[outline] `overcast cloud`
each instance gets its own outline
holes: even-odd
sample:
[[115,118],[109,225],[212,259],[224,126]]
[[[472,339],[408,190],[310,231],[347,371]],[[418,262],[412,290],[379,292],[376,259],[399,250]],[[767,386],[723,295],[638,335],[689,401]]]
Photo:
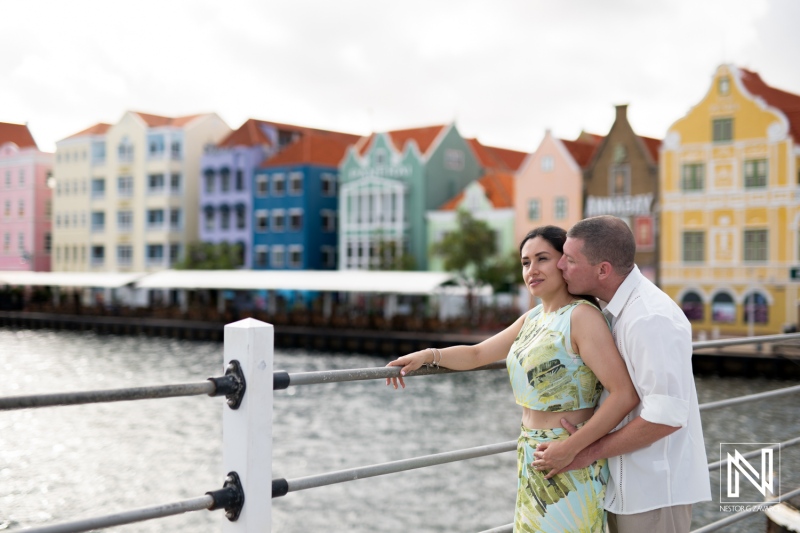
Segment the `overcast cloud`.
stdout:
[[56,141],[99,121],[115,123],[127,109],[173,116],[215,111],[234,129],[249,117],[362,134],[455,121],[462,134],[489,144],[532,152],[548,127],[561,137],[572,138],[582,129],[606,134],[614,118],[614,104],[629,103],[629,119],[638,134],[658,137],[704,95],[717,64],[731,63],[758,71],[768,84],[800,94],[800,68],[795,57],[800,49],[800,2],[793,0],[573,0],[441,0],[389,2],[373,0],[328,1],[170,0],[128,2],[45,0],[3,3],[0,19],[0,121],[28,123],[42,150],[54,150]]

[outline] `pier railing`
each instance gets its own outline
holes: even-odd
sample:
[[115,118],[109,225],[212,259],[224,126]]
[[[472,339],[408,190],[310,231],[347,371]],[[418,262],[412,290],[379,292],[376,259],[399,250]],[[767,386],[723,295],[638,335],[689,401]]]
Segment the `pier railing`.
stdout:
[[[76,533],[196,511],[224,509],[227,520],[222,520],[223,533],[249,533],[271,531],[272,499],[291,492],[512,451],[516,449],[516,440],[302,477],[272,479],[273,392],[295,386],[399,377],[400,367],[386,367],[295,373],[273,370],[274,330],[272,325],[250,318],[224,326],[224,375],[201,382],[159,386],[35,395],[0,397],[0,411],[17,409],[201,395],[226,397],[228,407],[223,410],[223,470],[227,472],[221,489],[211,490],[196,498],[130,510],[113,514],[26,529],[30,533]],[[800,393],[800,386],[786,388],[703,404],[699,410],[706,411],[792,394]],[[735,345],[800,340],[800,333],[746,338],[695,342],[693,349],[714,348]],[[745,511],[704,526],[692,533],[716,531],[757,513]],[[423,368],[409,374],[405,378],[430,374],[450,374],[452,370]],[[776,504],[800,494],[800,487],[768,501],[765,505]],[[781,449],[800,444],[799,437],[780,443]],[[512,523],[488,530],[494,532],[511,532]],[[502,362],[475,369],[486,370],[506,368]],[[719,461],[708,466],[710,471],[723,463]],[[747,459],[759,452],[743,455]]]

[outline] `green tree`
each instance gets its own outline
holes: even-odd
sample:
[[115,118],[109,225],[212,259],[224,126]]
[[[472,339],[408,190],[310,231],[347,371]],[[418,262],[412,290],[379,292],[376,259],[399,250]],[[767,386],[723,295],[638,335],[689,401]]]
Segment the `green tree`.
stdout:
[[231,244],[226,242],[218,243],[195,242],[189,245],[185,257],[174,266],[175,269],[200,270],[225,270],[239,268],[243,263],[243,248],[241,244]]

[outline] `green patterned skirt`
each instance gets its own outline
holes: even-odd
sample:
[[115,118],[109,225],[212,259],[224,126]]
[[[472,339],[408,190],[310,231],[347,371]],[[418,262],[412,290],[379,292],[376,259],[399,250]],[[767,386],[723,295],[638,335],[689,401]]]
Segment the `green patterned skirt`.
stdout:
[[532,465],[534,451],[539,443],[555,440],[565,440],[570,434],[562,428],[548,429],[532,429],[522,426],[517,448],[518,456],[518,487],[514,523],[514,533],[603,533],[606,517],[603,505],[609,474],[606,460],[602,459],[585,468],[561,473],[548,480],[544,479],[545,474],[534,469]]

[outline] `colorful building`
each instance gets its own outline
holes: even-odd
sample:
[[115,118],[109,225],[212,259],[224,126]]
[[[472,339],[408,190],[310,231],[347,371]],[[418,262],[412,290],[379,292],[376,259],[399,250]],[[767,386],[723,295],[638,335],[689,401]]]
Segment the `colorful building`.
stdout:
[[608,134],[601,140],[584,171],[584,200],[583,217],[602,215],[612,215],[624,219],[633,231],[636,241],[636,252],[635,261],[642,273],[652,281],[659,283],[658,213],[659,209],[659,158],[660,140],[636,135],[627,118],[627,105],[617,105],[616,118]]
[[[340,167],[339,216],[339,269],[367,269],[409,261],[418,270],[427,270],[429,247],[426,212],[437,208],[456,195],[484,173],[470,143],[460,135],[454,124],[377,133],[362,139],[350,149]],[[496,153],[497,158],[509,155]]]
[[52,270],[147,271],[167,268],[180,259],[188,243],[198,240],[198,220],[200,161],[205,146],[219,142],[231,129],[214,113],[172,118],[136,112],[126,112],[117,124],[98,124],[58,142],[54,172],[56,187],[53,208],[56,222],[54,232],[55,263]]
[[791,278],[791,268],[800,265],[800,147],[800,96],[768,86],[756,73],[730,65],[721,65],[714,74],[708,92],[688,113],[671,126],[665,139],[661,162],[662,264],[662,288],[681,305],[697,331],[727,334],[777,334],[791,324],[797,325],[800,300],[800,280]]
[[312,270],[335,269],[337,260],[338,170],[348,148],[358,140],[358,136],[348,134],[305,129],[299,132],[296,139],[262,164],[254,174],[252,222],[252,255],[250,259],[253,269],[307,269]]
[[543,139],[535,151],[527,157],[515,176],[514,221],[515,232],[514,237],[515,242],[520,242],[529,231],[537,226],[554,225],[567,229],[583,218],[583,173],[603,137],[583,132],[573,141],[556,138],[548,129]]
[[51,176],[53,161],[53,154],[40,151],[27,125],[6,123],[0,123],[0,210],[0,237],[2,241],[0,252],[0,270],[14,270],[47,271],[51,269],[51,185],[48,181]]

